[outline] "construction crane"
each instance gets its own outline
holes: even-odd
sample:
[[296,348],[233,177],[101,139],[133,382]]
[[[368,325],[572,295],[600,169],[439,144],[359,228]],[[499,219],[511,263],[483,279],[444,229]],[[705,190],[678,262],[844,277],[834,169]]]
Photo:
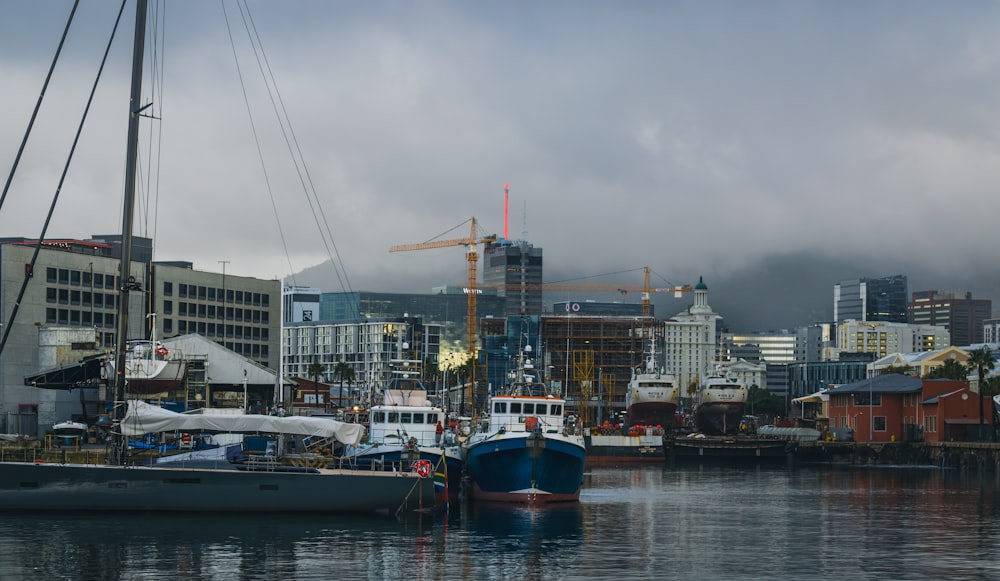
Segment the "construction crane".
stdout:
[[647,265],[644,269],[644,280],[642,286],[634,285],[603,284],[599,283],[545,283],[533,285],[510,284],[503,289],[508,293],[513,293],[524,290],[549,292],[568,291],[584,291],[608,293],[618,292],[622,297],[623,301],[629,292],[642,292],[642,317],[647,318],[651,316],[650,294],[656,292],[673,292],[678,298],[683,293],[693,291],[692,285],[686,285],[670,287],[652,287],[650,283],[650,270]]
[[468,297],[467,316],[467,351],[471,357],[475,353],[477,321],[476,313],[478,244],[487,244],[496,242],[497,238],[495,234],[478,237],[477,232],[477,223],[476,218],[472,216],[469,236],[464,238],[437,240],[414,244],[393,245],[389,248],[389,252],[399,252],[430,249],[457,246],[465,246],[468,266],[468,285],[466,292]]

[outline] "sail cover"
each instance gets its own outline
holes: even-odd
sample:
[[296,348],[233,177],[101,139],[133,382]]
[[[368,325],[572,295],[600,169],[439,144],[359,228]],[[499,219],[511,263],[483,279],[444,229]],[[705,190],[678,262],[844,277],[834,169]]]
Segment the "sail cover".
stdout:
[[127,414],[121,422],[123,435],[132,436],[169,431],[179,431],[196,432],[204,431],[250,433],[272,433],[295,434],[316,437],[333,438],[347,445],[358,445],[364,437],[365,429],[362,425],[342,422],[328,418],[297,416],[282,417],[256,414],[237,415],[181,414],[140,401],[129,401]]

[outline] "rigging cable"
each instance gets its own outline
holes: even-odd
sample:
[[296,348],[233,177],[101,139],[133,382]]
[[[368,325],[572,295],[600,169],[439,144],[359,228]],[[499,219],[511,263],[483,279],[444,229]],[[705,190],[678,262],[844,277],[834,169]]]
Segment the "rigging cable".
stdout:
[[28,139],[30,135],[39,110],[47,90],[47,88],[57,63],[63,47],[80,0],[76,0],[72,8],[49,69],[27,127],[7,178],[2,194],[0,194],[0,210],[5,200],[14,175],[18,166]]
[[41,231],[30,261],[25,270],[24,277],[11,313],[0,341],[0,353],[2,353],[5,346],[28,284],[33,275],[34,268],[57,202],[68,172],[85,123],[96,92],[97,87],[108,59],[109,53],[125,7],[126,0],[123,0],[116,19],[89,96],[66,161]]
[[248,115],[250,125],[262,170],[265,184],[278,228],[279,234],[288,264],[289,272],[293,272],[287,247],[287,243],[278,213],[273,190],[271,186],[269,175],[264,158],[247,93],[246,85],[240,64],[224,0],[220,0],[223,15],[226,23],[226,27],[233,53],[234,61]]
[[268,91],[276,118],[281,128],[284,139],[321,237],[335,275],[342,289],[349,293],[349,298],[358,313],[361,309],[353,295],[350,281],[340,253],[333,236],[330,226],[307,165],[275,78],[251,13],[245,1],[237,2],[244,20],[244,26],[247,31],[263,78]]

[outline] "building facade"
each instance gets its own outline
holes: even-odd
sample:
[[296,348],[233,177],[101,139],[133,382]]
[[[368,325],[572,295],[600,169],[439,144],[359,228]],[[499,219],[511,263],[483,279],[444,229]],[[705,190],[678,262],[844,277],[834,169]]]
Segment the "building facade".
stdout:
[[988,299],[973,299],[971,292],[930,290],[914,292],[908,306],[909,322],[914,324],[943,326],[950,333],[950,345],[965,346],[984,342],[984,324],[992,316],[992,301]]
[[322,293],[320,288],[291,286],[282,286],[282,323],[296,323],[317,321],[321,320],[320,308]]
[[[17,308],[17,316],[8,330],[5,318],[2,330],[8,334],[0,362],[0,380],[2,384],[0,412],[31,415],[50,413],[61,406],[61,402],[79,398],[78,393],[52,392],[25,385],[25,377],[49,366],[73,363],[87,356],[108,353],[114,347],[117,330],[117,309],[120,296],[119,258],[112,255],[114,249],[105,243],[71,240],[47,241],[39,252],[33,270],[27,270],[35,250],[32,241],[14,240],[0,243],[0,308],[7,318]],[[129,303],[129,326],[132,339],[144,338],[147,307],[145,302],[134,293]],[[147,264],[133,262],[130,271],[141,289],[149,289]],[[39,404],[44,402],[49,411],[39,411]],[[24,295],[18,298],[23,285]],[[38,425],[47,423],[43,417]]]
[[871,353],[876,360],[891,353],[931,351],[950,346],[949,334],[944,327],[929,325],[913,325],[902,323],[880,322],[864,322],[849,320],[841,323],[838,327],[837,345],[840,353]]
[[318,363],[322,369],[318,380],[328,383],[339,383],[337,369],[338,363],[344,363],[350,368],[354,378],[350,397],[366,402],[375,389],[379,388],[389,380],[395,368],[410,367],[429,383],[428,388],[434,390],[436,382],[431,378],[440,359],[440,325],[426,324],[418,317],[398,317],[344,322],[311,322],[289,323],[282,329],[283,376],[313,379],[310,366]]
[[281,321],[281,285],[279,280],[268,280],[195,270],[186,262],[157,262],[152,264],[153,286],[151,312],[157,314],[153,320],[158,328],[150,331],[157,336],[166,338],[191,334],[201,335],[246,358],[273,369],[278,368]]
[[[420,317],[425,324],[439,325],[443,352],[467,352],[467,330],[468,296],[463,289],[454,287],[440,287],[431,294],[357,292],[351,293],[323,293],[321,297],[319,322],[354,322],[365,319],[379,320],[403,317]],[[476,299],[477,318],[503,318],[505,310],[504,299],[498,296],[496,290],[481,290]]]
[[494,289],[506,300],[504,316],[536,316],[542,313],[543,254],[541,249],[524,240],[513,240],[501,239],[485,246],[483,254],[483,288]]
[[692,393],[713,368],[717,361],[721,358],[718,340],[718,329],[721,323],[722,317],[713,311],[708,301],[708,286],[700,279],[694,289],[694,303],[687,309],[677,314],[663,323],[664,332],[664,367],[667,373],[676,377],[684,395]]
[[848,319],[865,322],[870,321],[907,322],[908,312],[908,301],[907,278],[903,274],[878,278],[864,278],[841,281],[834,286],[834,323],[838,324]]

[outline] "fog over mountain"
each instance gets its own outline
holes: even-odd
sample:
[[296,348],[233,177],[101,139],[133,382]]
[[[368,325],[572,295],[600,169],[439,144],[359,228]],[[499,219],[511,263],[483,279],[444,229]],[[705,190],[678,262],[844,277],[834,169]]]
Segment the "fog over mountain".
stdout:
[[[657,279],[658,268],[651,266],[651,287],[696,284],[701,275],[709,289],[709,302],[714,311],[722,315],[728,330],[740,332],[791,329],[812,323],[831,321],[833,316],[833,287],[838,281],[864,277],[879,277],[902,274],[907,276],[909,292],[928,290],[971,291],[974,298],[993,299],[995,313],[1000,311],[1000,274],[991,269],[983,273],[953,273],[947,268],[934,269],[915,261],[890,260],[871,257],[834,257],[817,253],[797,252],[770,255],[757,262],[735,270],[695,272],[669,280]],[[461,273],[442,276],[431,272],[403,280],[394,277],[390,268],[382,268],[377,276],[354,281],[351,288],[356,291],[429,293],[433,287],[461,283]],[[642,285],[642,271],[595,277],[601,273],[545,264],[545,282],[570,281]],[[294,284],[319,287],[327,292],[339,292],[343,290],[328,262],[305,270],[294,277]],[[652,298],[657,318],[665,318],[686,308],[693,301],[689,293],[678,299],[667,293],[653,293]],[[546,293],[545,304],[566,300],[620,300],[618,293]],[[453,262],[458,266],[464,265],[460,249],[456,249]],[[640,302],[639,293],[626,296],[626,302]]]

